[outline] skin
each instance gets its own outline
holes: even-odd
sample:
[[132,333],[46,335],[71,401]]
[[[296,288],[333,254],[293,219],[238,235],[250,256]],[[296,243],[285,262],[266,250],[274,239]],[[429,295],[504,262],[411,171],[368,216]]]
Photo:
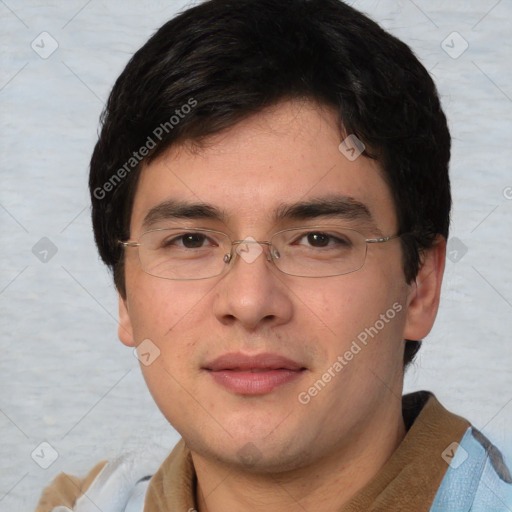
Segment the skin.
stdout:
[[[126,249],[126,298],[120,297],[120,339],[125,345],[136,346],[148,337],[160,350],[160,356],[149,366],[140,365],[157,406],[190,447],[198,479],[197,497],[200,511],[246,510],[251,511],[314,510],[318,512],[336,510],[351,499],[382,467],[406,434],[401,413],[404,339],[421,339],[429,333],[437,312],[445,255],[445,242],[442,238],[423,256],[423,264],[415,283],[405,283],[399,240],[369,246],[365,264],[358,272],[336,277],[310,279],[284,275],[262,256],[249,264],[239,257],[228,273],[207,280],[175,281],[152,277],[141,270],[136,249]],[[226,212],[225,220],[188,219],[184,224],[224,231],[234,239],[268,240],[278,229],[318,223],[323,219],[275,223],[270,214],[282,204],[343,194],[366,204],[373,218],[375,226],[340,221],[336,223],[359,228],[366,237],[397,234],[397,219],[392,199],[378,163],[362,156],[351,162],[337,149],[342,139],[335,111],[308,101],[285,101],[211,138],[200,148],[187,144],[174,147],[143,169],[134,202],[131,221],[131,239],[136,240],[143,231],[143,218],[152,207],[168,199],[209,203]],[[202,367],[205,362],[230,351],[247,354],[276,353],[300,362],[307,369],[296,379],[264,395],[242,396],[218,385]],[[297,399],[347,350],[360,332],[371,326],[396,302],[403,308],[306,406]],[[249,450],[254,456],[251,463],[241,455]]]

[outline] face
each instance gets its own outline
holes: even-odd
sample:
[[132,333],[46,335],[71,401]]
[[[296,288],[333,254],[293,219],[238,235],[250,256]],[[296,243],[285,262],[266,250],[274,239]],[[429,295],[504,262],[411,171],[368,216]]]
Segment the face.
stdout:
[[[168,280],[149,275],[141,269],[136,248],[126,248],[126,299],[120,299],[120,338],[125,344],[136,346],[148,338],[161,353],[150,365],[141,365],[148,387],[162,412],[196,454],[230,464],[244,464],[264,470],[297,468],[350,446],[359,446],[367,434],[377,431],[392,411],[400,410],[404,337],[418,339],[430,328],[414,317],[418,291],[416,284],[405,284],[399,240],[369,245],[365,264],[359,271],[335,277],[312,278],[291,276],[280,272],[266,256],[268,247],[253,262],[238,256],[223,275],[203,280]],[[213,137],[200,149],[185,145],[175,147],[143,169],[135,196],[131,222],[131,239],[136,241],[145,230],[178,225],[226,232],[233,240],[268,240],[277,230],[317,225],[344,226],[361,231],[366,238],[397,234],[397,220],[391,196],[378,163],[361,156],[351,162],[338,148],[342,139],[335,112],[312,103],[284,102]],[[317,206],[298,216],[294,204],[341,204],[339,211],[326,212]],[[169,202],[208,205],[208,214],[189,208],[187,213],[169,208]],[[367,214],[352,211],[355,203],[366,206]]]

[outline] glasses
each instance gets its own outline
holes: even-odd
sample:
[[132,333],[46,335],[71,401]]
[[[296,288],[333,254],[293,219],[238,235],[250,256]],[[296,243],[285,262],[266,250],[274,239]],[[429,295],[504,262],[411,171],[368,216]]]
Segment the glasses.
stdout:
[[238,255],[248,263],[253,263],[264,251],[267,261],[273,262],[277,269],[287,275],[313,278],[337,276],[352,273],[362,268],[365,262],[368,244],[386,243],[401,236],[397,235],[368,239],[358,231],[350,228],[331,226],[309,226],[283,230],[276,233],[267,241],[257,241],[249,237],[244,240],[233,240],[225,233],[207,229],[182,227],[153,229],[142,234],[137,241],[117,241],[124,248],[138,248],[138,254],[142,270],[152,276],[165,279],[178,280],[197,280],[211,278],[221,275],[229,269]]

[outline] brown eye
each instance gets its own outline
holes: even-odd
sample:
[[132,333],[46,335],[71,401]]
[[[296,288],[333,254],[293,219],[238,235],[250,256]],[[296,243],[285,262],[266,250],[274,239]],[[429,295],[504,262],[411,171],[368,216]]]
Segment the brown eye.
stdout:
[[309,244],[314,247],[324,247],[328,245],[330,240],[330,236],[324,233],[316,232],[312,232],[307,235],[307,239]]
[[202,248],[206,246],[209,240],[207,236],[200,233],[194,232],[187,232],[179,235],[167,237],[158,244],[161,248],[169,250],[178,248],[193,249],[197,249]]
[[198,248],[202,247],[207,237],[198,233],[189,233],[182,236],[182,242],[184,247],[189,248]]

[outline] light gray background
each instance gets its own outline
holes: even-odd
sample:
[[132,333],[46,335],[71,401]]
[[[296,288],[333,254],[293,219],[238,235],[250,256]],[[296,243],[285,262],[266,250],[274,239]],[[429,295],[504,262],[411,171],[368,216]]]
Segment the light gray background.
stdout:
[[[117,297],[107,272],[98,259],[92,238],[87,187],[88,161],[95,142],[99,115],[112,84],[130,57],[157,28],[187,3],[180,1],[82,1],[0,0],[0,162],[1,168],[0,211],[1,238],[0,311],[2,322],[0,346],[0,510],[32,510],[43,487],[61,470],[82,475],[99,460],[157,443],[162,459],[178,438],[151,401],[132,351],[116,340]],[[512,263],[512,198],[511,146],[512,124],[512,2],[492,0],[361,0],[350,2],[411,45],[437,81],[454,139],[451,172],[455,205],[450,246],[452,260],[447,262],[443,299],[436,327],[427,339],[416,364],[407,374],[406,390],[431,389],[448,408],[464,416],[499,443],[511,445],[512,403]],[[45,264],[36,257],[32,247],[46,236],[58,250]],[[40,442],[47,441],[59,456],[46,471],[33,461],[49,463],[53,451]],[[57,50],[44,60],[31,47],[32,40],[40,53],[58,44]]]

